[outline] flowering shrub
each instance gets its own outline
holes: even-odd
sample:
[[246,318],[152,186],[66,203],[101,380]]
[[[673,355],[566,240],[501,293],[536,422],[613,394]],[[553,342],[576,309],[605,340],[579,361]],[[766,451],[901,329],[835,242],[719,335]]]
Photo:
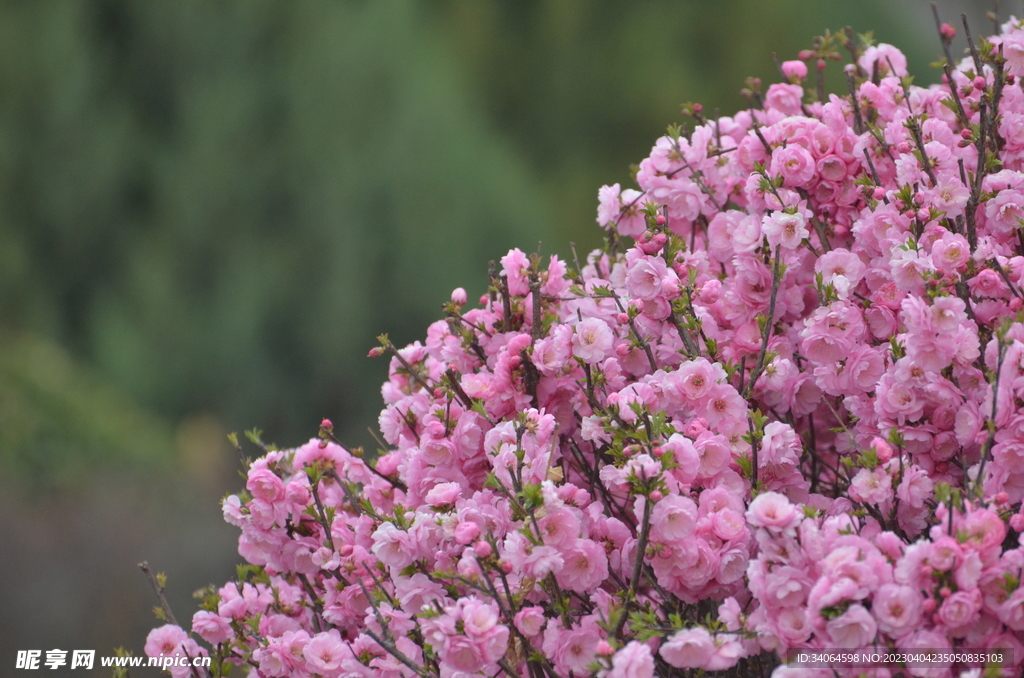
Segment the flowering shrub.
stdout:
[[[847,34],[831,35],[780,69],[786,82],[746,90],[757,105],[732,117],[705,120],[695,105],[693,130],[670,129],[638,167],[637,190],[605,185],[599,192],[598,223],[608,231],[608,246],[578,263],[511,252],[492,268],[490,289],[471,309],[461,288],[422,342],[398,350],[384,337],[372,354],[392,356],[379,427],[386,447],[373,465],[338,443],[325,419],[319,437],[294,450],[270,450],[248,467],[247,491],[224,500],[224,518],[241,529],[239,579],[206,592],[189,634],[173,623],[152,632],[147,654],[213,654],[215,675],[234,663],[258,676],[494,676],[644,678],[724,670],[743,676],[935,676],[1019,675],[1024,657],[1024,549],[1018,546],[1024,491],[1024,27],[1013,19],[958,64],[946,63],[944,85],[910,86],[903,55],[889,44],[858,46]],[[798,650],[853,654],[976,651],[975,657],[823,667],[796,663]],[[808,60],[820,71],[841,46],[850,50],[848,97],[805,91]],[[947,53],[954,30],[940,30]],[[199,669],[173,667],[175,677]]]

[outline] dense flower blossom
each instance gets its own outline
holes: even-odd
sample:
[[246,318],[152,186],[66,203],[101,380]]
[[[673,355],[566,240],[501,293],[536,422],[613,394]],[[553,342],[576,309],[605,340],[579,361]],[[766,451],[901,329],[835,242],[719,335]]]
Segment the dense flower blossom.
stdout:
[[[380,427],[385,448],[372,464],[337,441],[327,420],[316,439],[294,450],[270,450],[247,468],[246,492],[224,500],[224,517],[241,530],[239,552],[249,563],[236,582],[208,591],[191,627],[218,659],[267,676],[496,676],[641,678],[735,669],[735,675],[894,677],[903,667],[836,665],[827,669],[783,663],[799,650],[902,651],[958,649],[991,652],[987,659],[910,666],[913,676],[1019,675],[1024,661],[1024,507],[1024,89],[1024,27],[1014,18],[974,56],[950,65],[946,83],[924,88],[908,84],[905,57],[892,45],[854,46],[853,95],[818,98],[803,87],[809,57],[781,65],[786,82],[770,85],[756,108],[711,121],[698,115],[690,133],[673,127],[638,166],[637,189],[600,188],[597,220],[610,242],[575,266],[514,251],[502,258],[476,308],[459,287],[424,341],[399,349],[385,339],[371,354],[391,356]],[[150,656],[207,652],[177,625],[153,630],[145,649]]]

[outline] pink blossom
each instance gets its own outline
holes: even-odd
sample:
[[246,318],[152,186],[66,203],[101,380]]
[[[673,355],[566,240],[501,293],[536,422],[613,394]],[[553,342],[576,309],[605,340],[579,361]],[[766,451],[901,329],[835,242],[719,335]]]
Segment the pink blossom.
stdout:
[[349,653],[337,630],[333,629],[327,632],[315,634],[305,646],[303,653],[308,665],[314,672],[324,674],[331,674],[341,667],[341,662]]
[[825,625],[832,642],[839,648],[852,649],[864,647],[873,642],[877,631],[877,625],[873,616],[862,606],[858,604],[853,604],[844,613],[828,621]]
[[654,659],[650,648],[646,645],[635,641],[631,641],[613,656],[611,669],[605,674],[605,678],[654,678]]
[[773,249],[780,246],[787,249],[795,249],[799,247],[803,239],[808,238],[810,233],[806,227],[806,220],[802,213],[791,214],[782,212],[774,212],[769,215],[765,216],[762,222],[762,231]]
[[607,324],[602,320],[595,318],[588,318],[577,324],[575,333],[572,339],[573,354],[585,362],[594,363],[599,362],[605,358],[612,347],[613,335]]
[[671,495],[656,503],[651,513],[651,521],[652,533],[657,539],[668,542],[677,542],[687,538],[692,534],[696,526],[697,516],[697,506],[690,498],[676,495]]
[[579,539],[572,547],[562,553],[564,564],[556,577],[558,583],[564,588],[582,593],[590,590],[600,585],[608,576],[607,558],[603,546],[589,539]]
[[661,645],[659,652],[666,662],[677,668],[705,668],[715,653],[715,647],[710,633],[702,627],[698,626],[677,632],[666,642]]
[[788,532],[794,529],[800,520],[800,516],[796,507],[792,505],[784,495],[774,492],[766,492],[757,496],[750,504],[746,514],[748,523],[758,527],[763,527],[774,532]]

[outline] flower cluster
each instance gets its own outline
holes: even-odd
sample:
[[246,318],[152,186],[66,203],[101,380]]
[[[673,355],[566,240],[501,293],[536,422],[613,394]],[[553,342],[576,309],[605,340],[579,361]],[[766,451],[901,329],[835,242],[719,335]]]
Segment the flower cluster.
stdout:
[[[1018,675],[1024,662],[1024,554],[1017,537],[1024,524],[1024,27],[1013,19],[959,63],[947,63],[943,85],[912,87],[903,55],[891,45],[858,45],[848,35],[831,35],[780,69],[786,82],[747,90],[755,107],[710,121],[693,105],[693,130],[671,128],[639,165],[636,190],[607,185],[599,191],[598,223],[608,231],[608,246],[578,263],[511,252],[492,268],[490,288],[474,308],[461,288],[422,342],[398,349],[385,338],[373,354],[391,358],[380,422],[383,448],[373,464],[335,441],[330,421],[302,448],[268,451],[248,467],[247,491],[224,501],[224,518],[241,529],[239,579],[206,592],[191,629],[210,649],[173,624],[153,632],[147,653],[213,654],[215,668],[235,664],[266,677],[491,676],[646,678],[731,669],[744,676],[889,676]],[[787,662],[797,650],[879,651],[999,649],[1004,660],[987,666],[951,663],[817,668]],[[808,60],[821,68],[849,48],[849,97],[804,89]],[[945,25],[940,34],[947,49],[954,30]]]

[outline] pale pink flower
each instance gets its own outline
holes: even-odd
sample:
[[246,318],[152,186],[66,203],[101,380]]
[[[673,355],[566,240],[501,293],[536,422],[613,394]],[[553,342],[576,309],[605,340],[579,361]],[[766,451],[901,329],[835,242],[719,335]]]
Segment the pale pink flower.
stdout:
[[689,498],[677,495],[670,495],[657,502],[654,506],[651,515],[651,525],[652,533],[659,541],[677,542],[687,538],[692,534],[696,526],[698,513],[696,504]]
[[604,674],[604,678],[654,678],[654,659],[650,648],[645,644],[635,641],[631,641],[613,656],[611,669]]
[[773,532],[780,533],[787,533],[793,530],[800,521],[800,514],[797,508],[792,504],[786,496],[775,492],[764,492],[756,497],[749,505],[746,516],[748,523],[757,527],[763,527]]
[[612,347],[614,337],[611,330],[605,322],[597,318],[588,318],[576,324],[576,332],[572,337],[573,354],[585,362],[594,363],[602,361],[608,354]]
[[779,246],[789,250],[799,248],[803,239],[808,238],[810,233],[806,226],[806,220],[803,214],[799,213],[792,214],[781,212],[773,212],[762,219],[762,231],[773,250]]
[[661,645],[659,652],[668,664],[676,668],[704,668],[712,658],[716,649],[711,635],[705,628],[698,626],[692,628],[679,631]]

